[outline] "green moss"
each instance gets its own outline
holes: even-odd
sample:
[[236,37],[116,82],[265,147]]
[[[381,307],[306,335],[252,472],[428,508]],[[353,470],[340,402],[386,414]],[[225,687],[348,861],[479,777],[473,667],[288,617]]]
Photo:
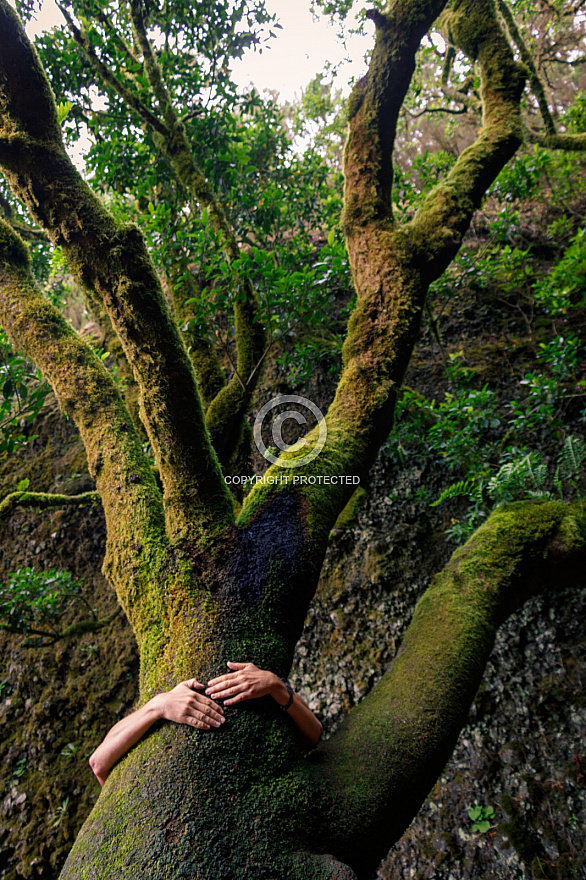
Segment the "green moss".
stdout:
[[29,269],[31,261],[30,254],[28,247],[22,239],[12,228],[7,222],[0,218],[0,261],[9,263],[18,268]]
[[339,515],[334,525],[333,529],[348,529],[356,523],[360,506],[367,495],[366,490],[362,487],[358,487],[354,492],[348,502]]

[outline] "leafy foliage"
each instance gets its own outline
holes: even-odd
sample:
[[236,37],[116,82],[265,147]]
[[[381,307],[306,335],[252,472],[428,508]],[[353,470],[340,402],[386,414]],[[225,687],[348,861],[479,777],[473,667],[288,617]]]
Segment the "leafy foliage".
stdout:
[[489,831],[491,823],[495,816],[495,809],[491,805],[485,806],[477,805],[468,809],[468,817],[473,822],[472,829],[472,833],[479,833],[483,834]]
[[14,351],[5,333],[0,328],[0,454],[9,454],[19,447],[31,441],[34,437],[26,433],[25,429],[38,415],[44,403],[49,390],[48,384],[44,382],[39,371],[26,357]]
[[34,567],[26,567],[18,570],[9,575],[6,584],[0,586],[0,628],[19,634],[44,636],[52,640],[58,638],[60,634],[57,625],[62,616],[74,601],[85,601],[80,596],[81,584],[69,572],[52,569],[44,572],[37,571]]

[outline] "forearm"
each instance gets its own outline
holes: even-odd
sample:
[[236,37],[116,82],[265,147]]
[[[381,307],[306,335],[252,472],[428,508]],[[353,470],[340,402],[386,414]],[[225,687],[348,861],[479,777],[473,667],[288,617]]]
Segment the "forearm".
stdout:
[[[286,712],[296,726],[303,743],[312,746],[316,746],[323,732],[323,727],[321,723],[298,693],[294,693],[292,702]],[[277,680],[271,690],[271,694],[275,700],[282,708],[289,704],[290,696],[286,686],[276,675]]]
[[162,715],[160,696],[159,694],[148,702],[140,709],[118,722],[108,733],[102,742],[90,757],[89,763],[102,787],[114,764],[129,751]]

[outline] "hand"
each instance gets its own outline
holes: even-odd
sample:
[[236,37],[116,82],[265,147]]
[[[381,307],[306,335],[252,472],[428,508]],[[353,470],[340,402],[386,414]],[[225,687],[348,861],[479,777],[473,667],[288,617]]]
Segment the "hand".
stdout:
[[281,681],[274,673],[260,669],[252,663],[244,663],[228,662],[227,665],[232,671],[209,681],[205,693],[213,699],[223,699],[225,706],[233,705],[245,700],[259,698],[269,694],[273,695],[282,685]]
[[190,679],[179,684],[170,691],[160,694],[155,699],[159,701],[159,710],[163,718],[172,721],[193,726],[200,729],[210,729],[210,727],[220,727],[225,721],[222,707],[217,704],[202,694],[197,693],[197,690],[202,690],[205,686],[194,679]]

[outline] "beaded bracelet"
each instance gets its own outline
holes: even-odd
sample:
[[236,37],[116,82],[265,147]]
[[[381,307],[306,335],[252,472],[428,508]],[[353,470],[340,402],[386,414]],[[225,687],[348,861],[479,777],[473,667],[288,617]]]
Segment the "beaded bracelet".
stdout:
[[294,697],[294,692],[290,684],[285,678],[279,677],[281,681],[285,686],[289,695],[289,701],[284,705],[278,704],[283,711],[287,711],[290,707],[293,701]]

